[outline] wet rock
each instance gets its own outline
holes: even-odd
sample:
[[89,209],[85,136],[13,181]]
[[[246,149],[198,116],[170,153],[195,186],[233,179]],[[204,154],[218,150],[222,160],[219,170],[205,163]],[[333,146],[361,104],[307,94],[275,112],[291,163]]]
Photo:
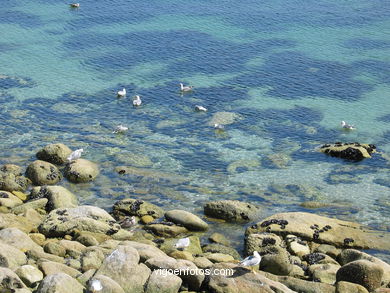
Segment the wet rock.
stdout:
[[371,144],[347,143],[336,143],[332,145],[324,145],[320,147],[320,151],[333,157],[339,157],[345,159],[356,161],[359,161],[365,158],[371,158],[371,154],[376,152],[376,146]]
[[0,172],[16,175],[14,176],[21,176],[23,174],[22,169],[21,167],[13,164],[6,164],[0,167]]
[[26,175],[32,182],[35,185],[41,186],[42,185],[53,185],[57,183],[62,179],[62,175],[56,166],[50,163],[44,161],[38,160],[36,160],[28,166],[26,171]]
[[144,227],[145,230],[150,231],[159,236],[166,237],[175,237],[182,234],[186,233],[189,231],[184,227],[175,225],[155,224],[151,224],[153,225],[148,225]]
[[0,190],[0,206],[8,208],[12,208],[16,206],[21,205],[23,202],[16,196],[9,192]]
[[155,270],[151,275],[146,287],[146,293],[177,293],[181,287],[182,281],[178,276],[171,274],[167,274],[167,272],[162,270]]
[[29,287],[34,288],[37,283],[43,279],[43,274],[40,270],[35,267],[31,265],[24,265],[20,267],[19,267],[15,272],[23,282],[25,284]]
[[39,232],[48,237],[58,237],[73,233],[76,230],[80,232],[83,231],[112,235],[119,231],[120,227],[112,217],[105,211],[97,207],[89,206],[78,206],[80,207],[73,208],[57,209],[50,212],[39,227]]
[[25,203],[12,208],[11,212],[15,213],[16,214],[21,214],[26,213],[29,209],[36,210],[44,210],[48,202],[49,201],[45,198],[41,198],[43,199],[38,199],[29,201]]
[[266,164],[271,166],[274,168],[282,169],[287,167],[291,161],[292,160],[290,156],[288,154],[284,153],[273,153],[268,155],[267,155],[265,159]]
[[372,262],[378,265],[382,268],[384,273],[382,279],[382,280],[386,286],[390,284],[390,265],[387,263],[378,258],[357,250],[351,249],[344,249],[338,256],[338,260],[340,264],[344,265],[353,261],[358,260],[367,260]]
[[214,243],[221,244],[227,246],[229,246],[230,242],[229,241],[223,234],[217,233],[212,233],[214,234],[210,235],[209,240]]
[[390,250],[390,234],[385,232],[372,230],[360,224],[321,216],[315,214],[298,212],[292,212],[290,213],[282,213],[271,216],[252,226],[247,228],[246,233],[248,235],[253,233],[266,232],[270,232],[281,235],[293,234],[299,237],[303,240],[306,240],[333,245],[337,247],[354,247],[367,249],[371,248],[373,249]]
[[382,279],[383,275],[383,269],[378,265],[374,263],[367,260],[357,260],[352,262],[348,263],[340,268],[337,272],[336,278],[337,282],[344,281],[354,283],[361,285],[367,289],[368,291],[372,291],[381,286]]
[[137,250],[132,247],[120,245],[109,256],[105,258],[102,265],[99,269],[96,274],[99,275],[104,275],[109,277],[120,285],[126,293],[137,292],[143,292],[145,286],[150,274],[150,269],[143,264],[138,264],[140,258],[139,257]]
[[1,241],[0,242],[0,266],[9,268],[13,270],[22,265],[26,264],[27,260],[27,259],[24,253],[18,249]]
[[332,258],[325,254],[319,253],[309,253],[311,254],[303,255],[302,258],[304,260],[311,265],[316,264],[333,264],[338,265],[338,262]]
[[120,153],[115,155],[117,161],[121,162],[121,163],[136,167],[148,167],[152,166],[153,163],[149,157],[143,154],[137,153],[131,153],[128,152],[124,153]]
[[202,247],[203,252],[218,253],[226,254],[231,256],[235,259],[240,259],[240,255],[239,254],[234,248],[226,246],[219,244],[209,244]]
[[14,292],[19,289],[25,289],[26,287],[22,281],[20,279],[17,274],[12,271],[12,270],[8,268],[0,267],[0,282],[1,286],[0,289],[4,290],[4,292],[10,292]]
[[147,216],[151,216],[155,219],[162,217],[164,215],[164,211],[159,207],[155,205],[142,200],[127,198],[128,199],[121,200],[116,202],[113,207],[113,213],[115,217],[119,219],[124,216],[136,216],[140,217]]
[[92,287],[92,282],[96,280],[100,281],[101,284],[104,289],[103,289],[102,293],[104,292],[111,293],[125,293],[125,292],[119,284],[112,279],[106,276],[102,275],[95,275],[88,283],[88,287],[89,291],[87,292],[95,292],[93,288]]
[[226,125],[233,124],[233,123],[241,118],[237,113],[229,112],[216,112],[213,116],[208,124],[209,126],[213,126],[216,124],[222,125]]
[[143,217],[142,215],[141,220],[143,224],[148,224],[154,221],[154,218],[152,216],[146,215],[144,216]]
[[173,184],[181,184],[185,182],[188,182],[188,178],[177,174],[167,173],[153,170],[149,169],[138,168],[129,166],[119,166],[115,168],[115,170],[118,174],[124,175],[124,174],[143,177],[147,179],[156,180],[170,181]]
[[0,241],[1,241],[16,248],[17,248],[22,251],[26,251],[32,249],[42,250],[42,248],[37,244],[33,241],[31,239],[27,234],[23,232],[16,228],[7,228],[0,231]]
[[48,199],[48,203],[46,207],[48,211],[59,208],[72,208],[77,207],[78,203],[77,197],[71,192],[65,188],[61,186],[39,186],[41,187],[36,187],[31,191],[30,198],[44,198]]
[[208,224],[201,219],[197,216],[189,212],[182,210],[172,210],[165,213],[165,218],[168,220],[180,225],[182,225],[188,229],[192,231],[204,231],[208,229]]
[[230,222],[247,222],[253,220],[256,216],[259,211],[257,207],[251,204],[235,200],[223,200],[217,201],[209,202],[204,205],[204,211],[205,215],[209,216],[214,218],[223,219]]
[[64,273],[56,273],[58,274],[49,275],[44,278],[37,289],[37,293],[70,293],[68,292],[77,293],[83,293],[84,287],[76,280],[68,275]]
[[93,181],[99,174],[99,169],[98,165],[92,162],[85,159],[80,158],[75,161],[72,162],[67,164],[64,171],[65,177],[70,181],[74,183],[83,183]]
[[360,285],[348,282],[342,281],[341,281],[336,284],[336,293],[368,293],[367,289],[364,287]]
[[269,279],[263,275],[259,274],[245,273],[247,269],[243,268],[237,268],[236,265],[228,263],[220,263],[214,265],[211,269],[213,271],[218,269],[218,272],[225,272],[225,274],[219,273],[211,273],[207,283],[208,292],[213,292],[224,293],[222,292],[237,293],[245,292],[248,293],[262,293],[275,292],[292,293],[294,292],[279,282]]
[[41,262],[40,267],[41,271],[45,274],[45,276],[51,275],[59,273],[64,273],[72,277],[73,278],[75,278],[81,274],[80,272],[64,264],[59,263],[50,261],[45,261]]
[[40,160],[46,161],[52,163],[52,164],[61,165],[65,164],[67,161],[67,157],[71,154],[72,150],[68,147],[65,145],[61,143],[56,143],[58,144],[51,144],[44,147],[44,148],[37,152],[36,157]]
[[246,255],[252,255],[254,251],[258,251],[260,253],[266,252],[268,247],[273,246],[275,246],[280,247],[282,243],[282,240],[278,235],[269,233],[254,233],[248,235],[245,240],[245,251]]
[[8,191],[10,192],[15,191],[19,191],[24,192],[27,188],[30,183],[29,179],[21,175],[17,174],[17,175],[12,171],[6,172],[8,171],[0,171],[0,190]]
[[336,274],[338,270],[340,267],[340,265],[332,264],[315,264],[317,265],[313,265],[309,266],[309,272],[312,277],[313,280],[317,282],[325,283],[333,285],[336,281]]

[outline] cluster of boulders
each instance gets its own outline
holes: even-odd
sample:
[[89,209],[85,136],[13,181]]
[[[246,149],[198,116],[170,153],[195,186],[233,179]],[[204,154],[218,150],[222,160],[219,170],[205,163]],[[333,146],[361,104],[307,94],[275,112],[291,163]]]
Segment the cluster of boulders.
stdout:
[[[162,292],[299,292],[307,293],[322,292],[342,293],[365,292],[390,292],[390,265],[381,260],[357,249],[390,250],[390,236],[386,233],[371,230],[362,225],[307,213],[280,213],[264,219],[254,224],[261,216],[261,209],[255,205],[235,200],[223,200],[208,202],[203,206],[205,217],[183,210],[176,209],[165,211],[160,207],[139,198],[126,198],[118,201],[114,204],[110,213],[98,207],[78,204],[77,196],[63,187],[56,185],[64,173],[57,171],[60,164],[68,164],[66,158],[71,150],[52,144],[38,153],[40,159],[29,166],[25,177],[20,167],[7,164],[0,169],[0,292],[72,293],[93,292],[111,293]],[[245,233],[244,257],[258,251],[263,258],[253,274],[250,269],[239,266],[241,255],[223,234],[211,232],[207,222],[214,219],[239,224],[251,222]],[[189,238],[189,246],[177,247],[178,239]],[[32,181],[36,186],[27,190]],[[53,164],[54,169],[44,163]]]

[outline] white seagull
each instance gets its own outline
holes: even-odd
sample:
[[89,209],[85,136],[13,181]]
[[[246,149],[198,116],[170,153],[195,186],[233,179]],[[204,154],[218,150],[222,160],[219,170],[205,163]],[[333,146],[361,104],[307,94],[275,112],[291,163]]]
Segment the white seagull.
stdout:
[[345,121],[341,121],[341,124],[342,128],[352,130],[356,129],[355,128],[354,126],[346,123]]
[[224,130],[224,128],[225,128],[223,124],[214,123],[216,124],[214,124],[214,129],[219,130]]
[[196,105],[195,108],[196,111],[201,112],[206,112],[207,110],[208,109],[200,105]]
[[180,84],[180,88],[181,92],[188,92],[192,91],[194,87],[192,86],[184,86],[181,82]]
[[124,87],[123,89],[118,91],[117,94],[118,97],[122,97],[126,96],[126,90]]
[[67,158],[68,161],[71,162],[76,160],[80,158],[83,151],[84,151],[81,147],[81,149],[78,149],[72,152]]
[[133,106],[134,106],[136,107],[141,105],[142,103],[142,101],[139,95],[136,95],[133,100]]
[[257,251],[254,251],[252,256],[249,256],[239,263],[240,266],[250,266],[252,271],[252,272],[256,273],[253,269],[253,267],[259,265],[259,264],[261,261],[261,257]]
[[78,3],[73,3],[69,4],[71,6],[69,7],[75,8],[79,8],[80,6],[80,4]]
[[114,133],[123,133],[127,131],[128,129],[128,127],[122,125],[118,125],[113,132]]
[[185,238],[179,239],[174,246],[175,248],[180,249],[178,248],[183,248],[184,250],[184,248],[189,246],[190,245],[190,241],[189,237],[187,237]]
[[100,292],[103,288],[103,287],[100,280],[96,280],[96,279],[92,281],[90,285],[91,291],[93,293],[95,293]]

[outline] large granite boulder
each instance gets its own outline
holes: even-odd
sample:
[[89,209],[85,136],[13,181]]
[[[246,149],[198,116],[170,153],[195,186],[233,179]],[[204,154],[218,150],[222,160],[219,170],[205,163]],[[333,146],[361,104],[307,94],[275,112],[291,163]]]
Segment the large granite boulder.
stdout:
[[330,218],[309,213],[299,212],[293,212],[289,213],[284,213],[276,214],[265,219],[252,226],[247,228],[246,233],[248,235],[254,233],[269,232],[284,236],[291,234],[298,236],[302,239],[322,243],[330,244],[339,247],[351,247],[370,249],[390,250],[390,234],[379,231],[375,231],[363,225],[357,223],[339,220],[334,218]]
[[236,200],[222,200],[220,201],[215,201],[209,202],[204,205],[204,212],[207,216],[220,219],[223,219],[229,222],[247,222],[253,220],[256,216],[259,210],[258,207],[254,206],[254,205]]
[[65,168],[64,173],[66,178],[70,181],[74,183],[83,183],[93,181],[99,174],[99,169],[98,165],[92,162],[85,159],[80,158],[75,161],[68,163]]
[[21,174],[21,169],[19,166],[13,165],[4,165],[0,170],[0,190],[8,191],[12,192],[13,191],[18,191],[22,192],[26,190],[29,184],[31,183],[29,179],[25,177]]
[[347,143],[346,143],[336,143],[332,145],[327,144],[320,147],[320,151],[333,157],[339,157],[345,159],[356,161],[359,161],[365,158],[371,158],[371,154],[376,152],[376,146],[372,144]]
[[102,209],[91,206],[78,206],[80,207],[73,208],[57,209],[50,212],[39,227],[39,232],[48,237],[58,237],[70,234],[76,230],[79,231],[84,231],[112,235],[116,233],[120,230],[120,225],[116,223],[115,219]]
[[197,216],[189,212],[182,210],[172,210],[165,213],[165,218],[170,221],[177,224],[181,225],[192,231],[204,231],[208,229],[208,224],[201,219]]
[[53,185],[57,183],[62,179],[62,175],[56,166],[50,163],[44,161],[38,160],[36,160],[28,166],[26,171],[26,175],[32,182],[35,185],[41,186],[42,185]]
[[46,146],[39,151],[37,152],[36,157],[40,160],[46,161],[52,163],[52,164],[61,165],[65,164],[67,161],[67,157],[71,154],[72,150],[68,147],[65,145],[61,143],[56,143],[58,144],[51,144]]
[[142,200],[127,198],[116,202],[113,207],[113,212],[114,216],[118,219],[124,216],[135,216],[142,217],[148,215],[156,219],[161,217],[164,215],[164,211],[159,207],[151,203]]
[[73,208],[77,207],[78,203],[77,197],[71,192],[65,188],[61,186],[41,186],[33,188],[31,192],[30,197],[31,199],[40,198],[47,198],[48,202],[45,208],[49,211],[60,208]]

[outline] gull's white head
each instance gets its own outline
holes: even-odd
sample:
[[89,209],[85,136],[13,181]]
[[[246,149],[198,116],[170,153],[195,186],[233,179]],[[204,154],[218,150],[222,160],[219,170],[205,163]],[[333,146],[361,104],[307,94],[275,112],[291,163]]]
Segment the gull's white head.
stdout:
[[346,122],[345,121],[341,121],[341,125],[343,128],[346,124]]
[[100,280],[96,280],[96,279],[91,282],[91,291],[94,293],[100,292],[103,288],[102,284],[101,284]]
[[257,251],[254,251],[253,254],[256,258],[260,258],[261,257]]

